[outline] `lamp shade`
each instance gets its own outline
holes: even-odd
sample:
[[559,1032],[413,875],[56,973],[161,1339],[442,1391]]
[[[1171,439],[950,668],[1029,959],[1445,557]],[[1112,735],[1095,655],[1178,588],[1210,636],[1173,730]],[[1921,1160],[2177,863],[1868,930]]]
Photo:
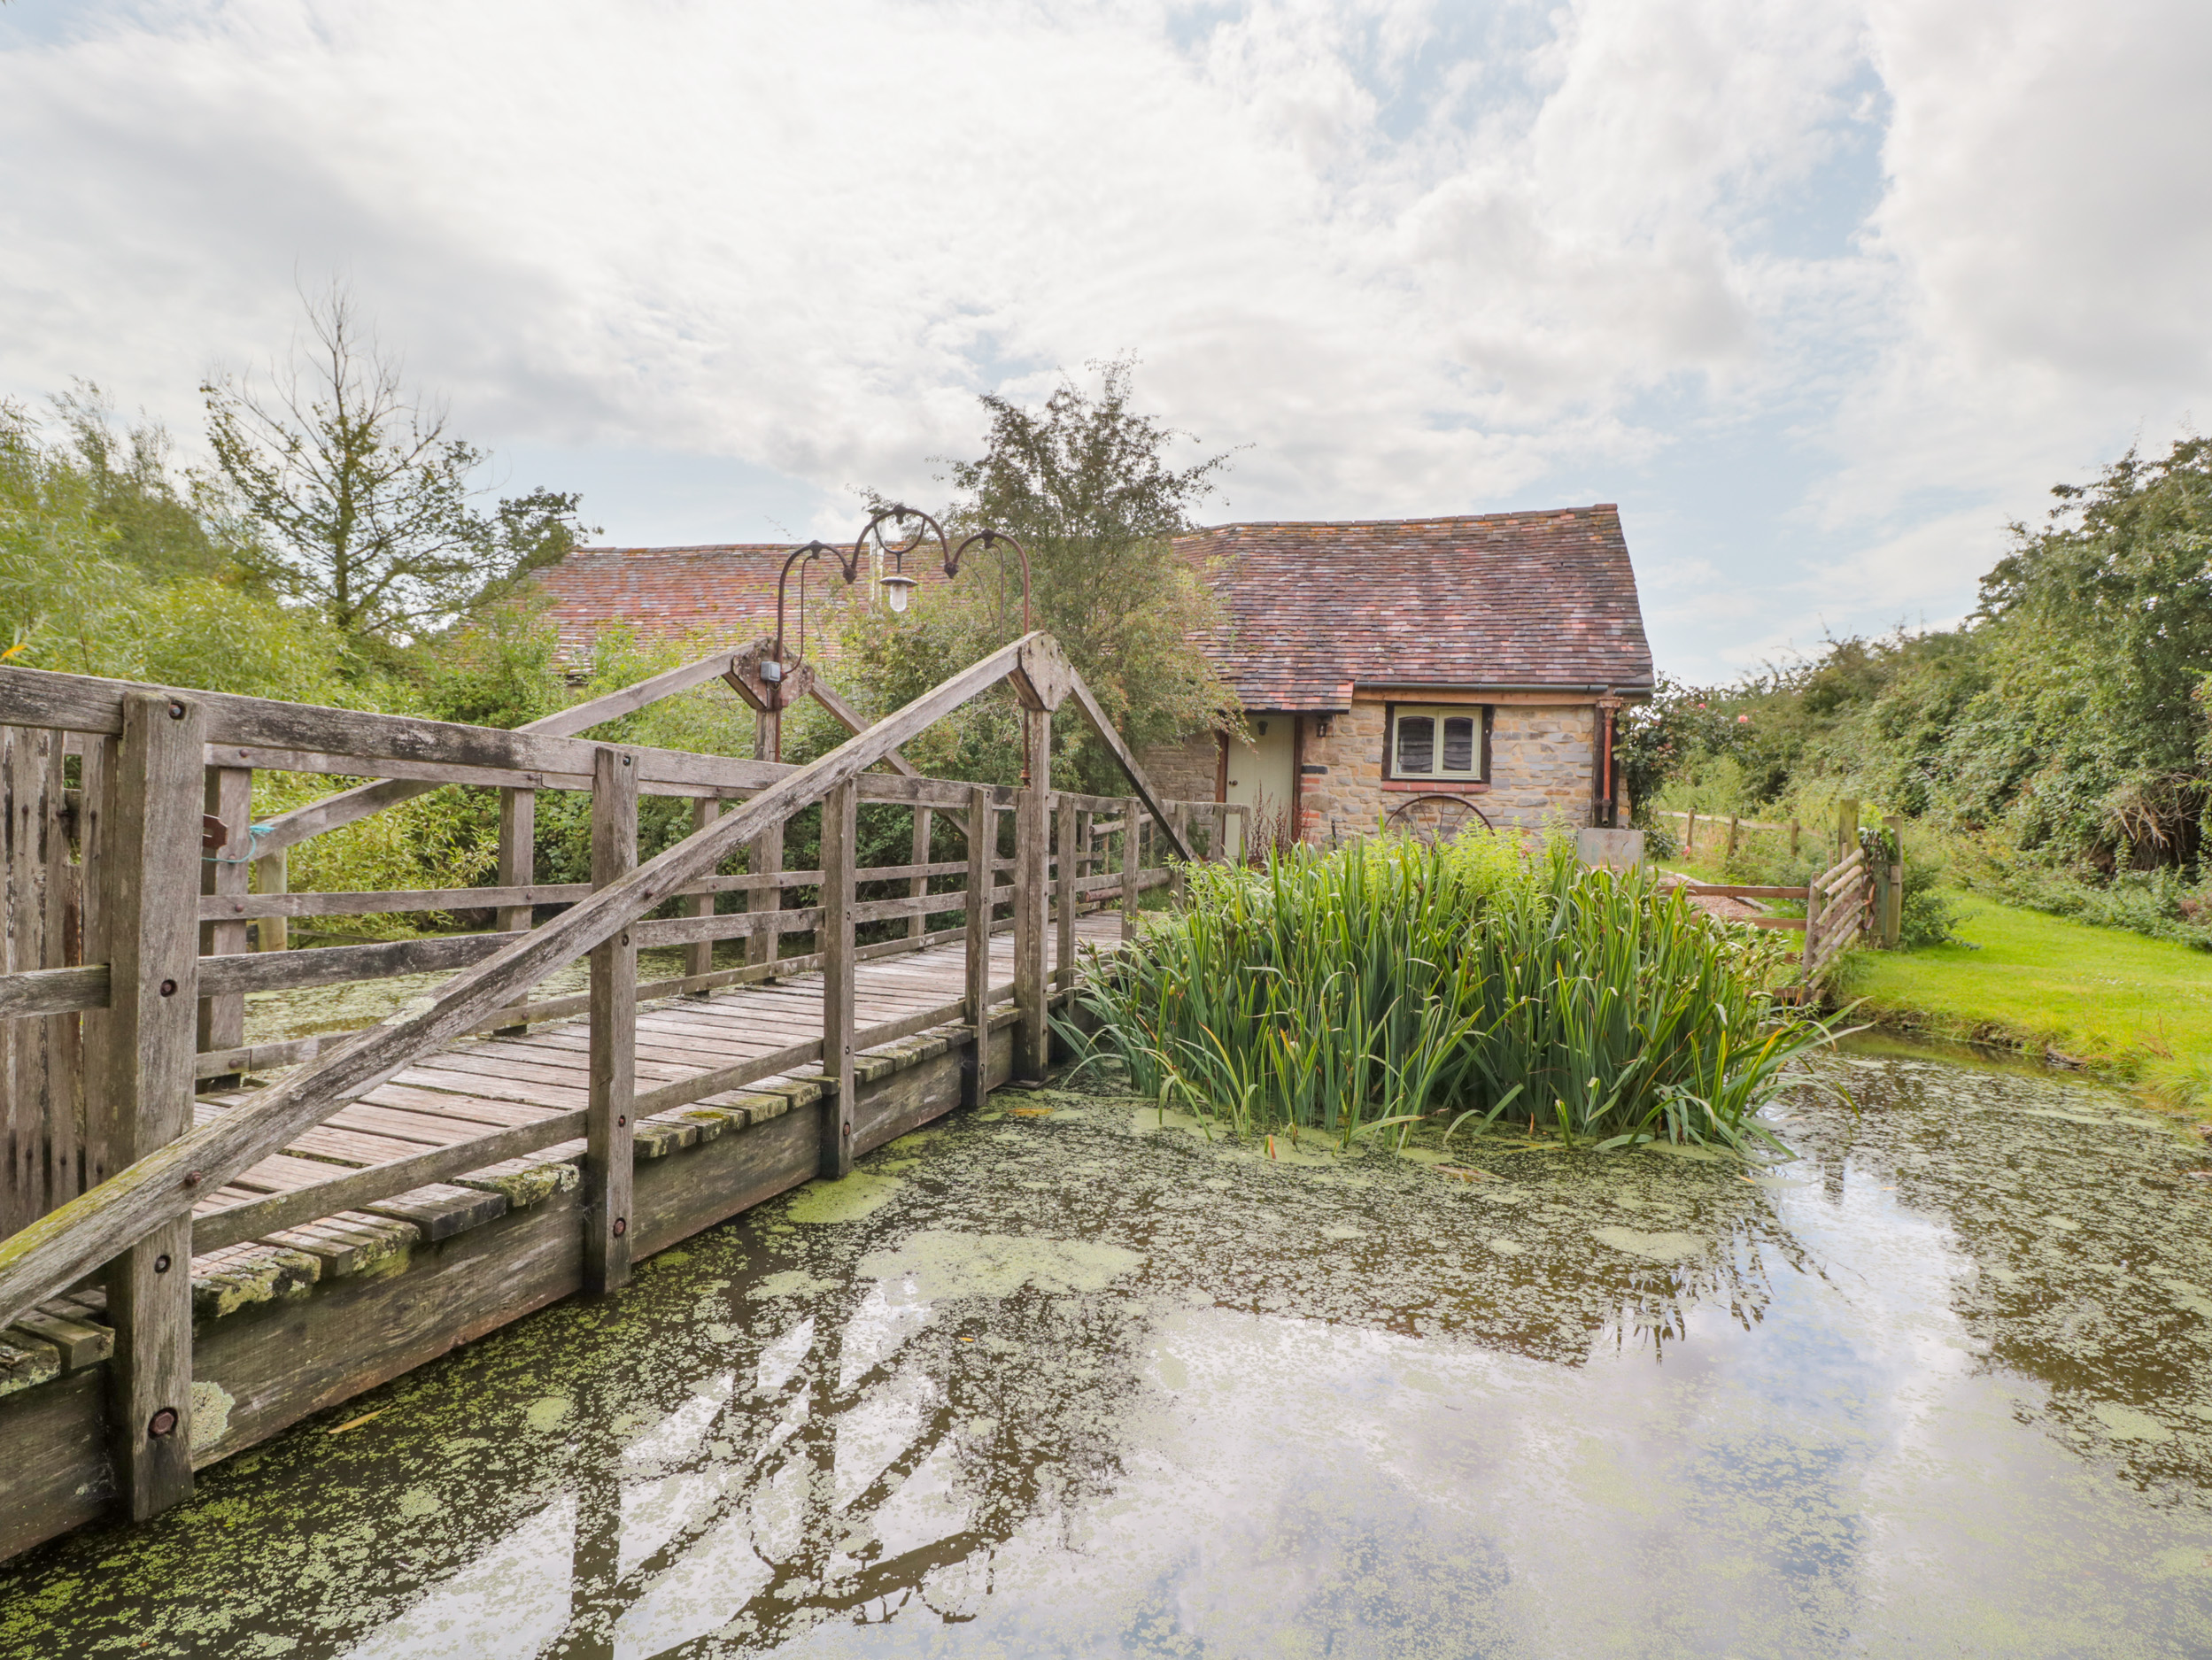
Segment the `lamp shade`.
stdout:
[[906,611],[910,596],[918,584],[916,578],[901,574],[894,573],[883,577],[880,582],[890,609],[895,614],[902,614]]

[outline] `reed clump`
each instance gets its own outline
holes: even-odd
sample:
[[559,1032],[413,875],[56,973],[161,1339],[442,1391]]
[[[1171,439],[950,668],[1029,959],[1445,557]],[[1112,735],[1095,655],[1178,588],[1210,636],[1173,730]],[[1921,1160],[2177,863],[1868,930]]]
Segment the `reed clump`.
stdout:
[[1440,1115],[1452,1131],[1502,1123],[1604,1149],[1668,1140],[1744,1151],[1770,1139],[1752,1116],[1781,1088],[1792,1064],[1831,1039],[1829,1028],[1774,996],[1782,954],[1770,942],[1713,922],[1642,874],[1583,869],[1558,838],[1531,853],[1504,837],[1479,833],[1437,845],[1383,836],[1331,851],[1298,847],[1270,856],[1263,869],[1191,866],[1185,908],[1152,918],[1127,949],[1101,962],[1078,997],[1092,1020],[1063,1026],[1085,1063],[1118,1060],[1139,1093],[1210,1116],[1239,1132],[1311,1130],[1342,1139]]

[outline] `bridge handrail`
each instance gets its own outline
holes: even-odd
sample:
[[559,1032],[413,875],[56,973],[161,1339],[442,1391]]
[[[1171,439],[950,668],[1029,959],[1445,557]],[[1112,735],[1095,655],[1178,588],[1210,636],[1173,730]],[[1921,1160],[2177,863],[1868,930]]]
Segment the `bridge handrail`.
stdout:
[[[860,775],[973,697],[1009,679],[1042,730],[1055,706],[1070,695],[1119,759],[1171,849],[1187,859],[1190,847],[1179,825],[1188,809],[1158,796],[1049,637],[1033,633],[961,672],[815,762],[794,768],[598,745],[551,734],[512,732],[40,673],[0,669],[0,720],[96,733],[121,731],[123,699],[136,691],[192,702],[205,711],[209,745],[304,750],[400,761],[580,774],[608,767],[610,755],[625,757],[636,790],[667,783],[686,792],[751,787],[750,798],[531,931],[491,937],[498,946],[437,990],[207,1123],[153,1151],[0,1243],[0,1324],[189,1213],[196,1201],[419,1059],[514,1007],[517,995],[561,967],[630,933],[646,913],[697,886],[731,851],[801,807],[838,797],[847,813],[861,792]],[[1017,917],[1041,937],[1047,814],[1045,790],[1013,791],[877,775],[867,782],[871,799],[946,800],[945,790],[967,790],[972,805],[989,807],[1011,792],[1017,815],[1017,884],[1032,893]],[[841,915],[849,981],[852,868],[849,846],[829,901]],[[1024,1015],[1042,1036],[1042,996],[1029,995]],[[840,1109],[850,1115],[849,1079]]]

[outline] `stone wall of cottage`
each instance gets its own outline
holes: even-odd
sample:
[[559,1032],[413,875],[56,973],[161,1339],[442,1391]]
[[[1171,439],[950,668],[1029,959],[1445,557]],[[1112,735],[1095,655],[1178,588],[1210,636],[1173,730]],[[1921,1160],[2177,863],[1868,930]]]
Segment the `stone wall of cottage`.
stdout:
[[1197,733],[1180,745],[1156,745],[1140,750],[1137,760],[1156,790],[1172,799],[1213,801],[1218,787],[1219,738],[1210,731]]
[[[1492,723],[1490,788],[1467,797],[1495,826],[1539,830],[1556,822],[1580,828],[1591,822],[1597,712],[1588,705],[1535,706],[1496,705]],[[1333,715],[1328,737],[1315,734],[1312,715],[1304,716],[1303,764],[1327,768],[1303,777],[1301,835],[1308,841],[1326,844],[1364,835],[1418,791],[1385,788],[1382,773],[1387,706],[1377,702],[1356,702],[1349,713]],[[1138,757],[1156,788],[1175,799],[1211,800],[1218,783],[1218,740],[1203,733],[1180,745],[1147,746]]]
[[[1530,706],[1502,704],[1495,706],[1491,739],[1490,789],[1467,797],[1494,826],[1536,829],[1561,820],[1573,828],[1590,823],[1597,713],[1590,706]],[[1326,767],[1326,774],[1308,774],[1302,779],[1302,837],[1324,844],[1372,832],[1380,820],[1419,791],[1386,787],[1382,776],[1386,720],[1384,703],[1356,701],[1350,713],[1334,716],[1328,737],[1317,737],[1308,716],[1303,753],[1304,765]]]

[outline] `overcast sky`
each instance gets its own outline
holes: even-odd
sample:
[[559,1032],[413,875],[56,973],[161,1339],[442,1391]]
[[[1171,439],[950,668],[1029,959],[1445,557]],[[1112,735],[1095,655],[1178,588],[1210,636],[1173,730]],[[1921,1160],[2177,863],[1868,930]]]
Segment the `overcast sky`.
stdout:
[[980,390],[1036,397],[1094,359],[1135,352],[1140,400],[1213,450],[1240,451],[1212,520],[1396,517],[1618,501],[1662,668],[1717,678],[1835,633],[1957,619],[2015,521],[2136,442],[2157,450],[2212,407],[2212,4],[2204,0],[1604,0],[1441,4],[688,4],[684,0],[15,1],[0,6],[0,395],[35,400],[82,375],[196,438],[199,378],[266,364],[297,328],[298,286],[343,276],[421,385],[449,398],[457,430],[499,452],[505,488],[577,488],[615,543],[793,539],[852,527],[857,486],[941,499],[931,458],[975,450]]

